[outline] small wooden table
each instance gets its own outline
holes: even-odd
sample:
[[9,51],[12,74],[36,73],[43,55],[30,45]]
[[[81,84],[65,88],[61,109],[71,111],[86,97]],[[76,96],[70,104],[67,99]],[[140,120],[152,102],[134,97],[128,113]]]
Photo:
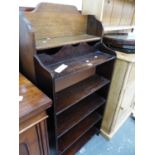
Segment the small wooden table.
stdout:
[[47,109],[51,106],[52,102],[49,98],[36,87],[21,74],[19,76],[19,124],[20,122],[19,129],[19,154],[22,155],[48,155],[49,153],[48,140],[46,122],[47,117],[48,117],[45,111]]

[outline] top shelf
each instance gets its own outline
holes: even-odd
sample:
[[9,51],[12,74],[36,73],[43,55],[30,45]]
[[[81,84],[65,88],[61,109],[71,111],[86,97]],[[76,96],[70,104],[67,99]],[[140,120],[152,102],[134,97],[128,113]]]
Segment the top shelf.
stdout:
[[57,47],[66,45],[71,44],[77,44],[83,42],[87,42],[100,40],[102,38],[100,37],[99,37],[91,35],[86,34],[82,34],[80,35],[72,36],[68,36],[53,38],[49,38],[51,37],[36,40],[36,50],[43,50]]
[[[104,53],[100,51],[97,51],[95,52],[81,56],[73,58],[69,60],[65,60],[61,62],[54,64],[48,66],[48,68],[54,75],[56,79],[60,79],[63,78],[68,75],[73,74],[76,72],[81,72],[79,71],[85,70],[90,68],[95,67],[106,62],[114,59],[115,57],[111,55]],[[65,69],[60,73],[55,72],[55,71],[58,67],[62,65],[63,64],[67,65],[67,68]]]

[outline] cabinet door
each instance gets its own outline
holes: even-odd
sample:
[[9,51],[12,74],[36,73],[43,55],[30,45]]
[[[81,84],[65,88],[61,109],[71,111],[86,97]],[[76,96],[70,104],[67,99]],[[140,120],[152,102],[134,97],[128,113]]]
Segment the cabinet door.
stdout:
[[19,155],[48,155],[49,153],[49,149],[48,140],[46,124],[46,120],[44,120],[34,126],[25,131],[19,135]]
[[130,68],[128,72],[129,72],[127,76],[126,74],[127,77],[124,85],[125,85],[123,90],[122,91],[123,94],[121,107],[122,109],[126,109],[131,108],[131,104],[133,103],[133,99],[135,92],[135,65],[134,63],[130,63],[128,67],[129,68]]
[[26,131],[21,134],[20,135],[19,139],[20,138],[19,142],[20,140],[19,149],[19,155],[42,155],[41,151],[42,153],[42,151],[41,147],[39,143],[39,138],[37,132],[37,126],[33,126],[35,127],[32,127]]
[[124,83],[124,89],[122,91],[122,96],[121,103],[118,114],[116,126],[118,126],[128,118],[131,113],[133,109],[133,105],[132,107],[134,101],[135,87],[135,64],[133,63],[134,64],[129,64],[129,67],[127,68],[130,68],[128,74]]

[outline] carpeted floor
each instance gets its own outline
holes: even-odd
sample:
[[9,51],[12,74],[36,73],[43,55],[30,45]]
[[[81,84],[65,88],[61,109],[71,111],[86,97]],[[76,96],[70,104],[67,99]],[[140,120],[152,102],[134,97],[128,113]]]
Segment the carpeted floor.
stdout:
[[78,155],[134,155],[135,153],[135,121],[133,118],[129,118],[119,130],[110,141],[105,139],[102,135],[96,135],[92,137],[84,147],[82,147],[78,153],[75,154]]

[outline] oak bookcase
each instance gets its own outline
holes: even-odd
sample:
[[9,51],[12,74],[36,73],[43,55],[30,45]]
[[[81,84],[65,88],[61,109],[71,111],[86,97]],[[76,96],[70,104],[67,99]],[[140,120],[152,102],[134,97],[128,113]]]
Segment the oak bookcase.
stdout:
[[[113,51],[106,47],[100,42],[103,34],[103,28],[101,23],[93,16],[84,16],[73,6],[61,5],[46,3],[41,3],[35,10],[21,14],[21,36],[22,45],[25,39],[22,35],[26,34],[31,41],[29,48],[22,46],[21,58],[23,63],[29,65],[29,67],[25,65],[24,70],[43,92],[47,94],[53,101],[53,107],[47,110],[49,116],[48,120],[48,130],[51,155],[74,155],[94,134],[99,133],[105,104],[108,93],[111,78],[116,55]],[[57,71],[62,65],[66,65],[65,69],[61,71]],[[32,53],[28,56],[26,54],[26,52]],[[29,62],[25,60],[31,60]]]

